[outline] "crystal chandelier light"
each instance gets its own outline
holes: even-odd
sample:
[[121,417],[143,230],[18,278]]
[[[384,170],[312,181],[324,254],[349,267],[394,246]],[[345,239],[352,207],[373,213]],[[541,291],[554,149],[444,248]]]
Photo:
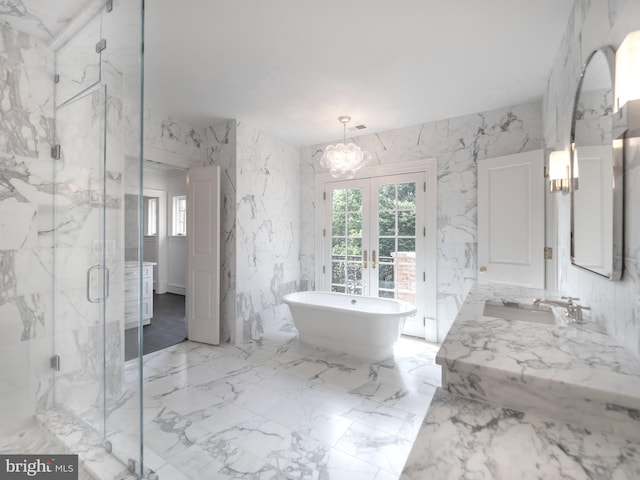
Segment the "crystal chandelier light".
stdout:
[[353,178],[356,172],[366,164],[370,160],[371,156],[368,152],[364,151],[358,146],[353,143],[346,144],[346,124],[351,120],[351,116],[339,116],[338,119],[343,125],[343,142],[336,145],[327,145],[320,161],[321,165],[328,170],[333,177]]

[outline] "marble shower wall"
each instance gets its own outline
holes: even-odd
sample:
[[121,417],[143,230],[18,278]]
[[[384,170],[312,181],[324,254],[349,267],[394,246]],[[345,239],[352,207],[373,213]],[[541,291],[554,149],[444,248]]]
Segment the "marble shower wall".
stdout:
[[299,253],[300,237],[300,153],[298,149],[243,122],[237,122],[236,207],[236,266],[237,270],[236,293],[236,313],[243,340],[260,338],[267,331],[290,331],[293,327],[288,308],[281,300],[284,295],[298,289],[300,274]]
[[221,270],[220,274],[221,286],[221,304],[220,308],[221,324],[221,343],[236,343],[237,333],[242,331],[242,327],[238,325],[236,310],[236,129],[236,121],[230,121],[223,124],[208,127],[204,129],[204,165],[218,165],[221,169],[221,199],[222,203],[221,224]]
[[[477,162],[489,158],[542,148],[541,102],[534,102],[507,108],[495,110],[349,139],[371,153],[375,165],[405,162],[431,158],[437,158],[437,279],[438,342],[444,339],[465,297],[476,280],[477,260]],[[305,212],[301,221],[301,285],[307,289],[312,289],[315,281],[315,218],[320,212],[315,203],[315,173],[320,171],[319,161],[325,144],[302,148],[301,153],[301,211]]]
[[2,416],[0,436],[30,419],[38,409],[48,406],[51,400],[51,374],[49,359],[53,353],[53,235],[53,163],[50,157],[50,147],[53,142],[53,53],[45,44],[0,20],[0,299],[0,409]]
[[[555,196],[558,221],[558,287],[565,293],[580,297],[582,303],[592,306],[592,318],[605,325],[609,334],[636,357],[640,359],[640,143],[636,139],[627,143],[628,157],[625,164],[625,239],[624,261],[625,267],[622,282],[612,282],[571,265],[570,258],[570,200],[568,196]],[[571,117],[574,96],[583,64],[591,51],[605,45],[617,48],[627,33],[640,29],[640,3],[634,0],[611,0],[607,2],[592,0],[576,0],[550,76],[543,104],[544,137],[547,146],[569,149]]]

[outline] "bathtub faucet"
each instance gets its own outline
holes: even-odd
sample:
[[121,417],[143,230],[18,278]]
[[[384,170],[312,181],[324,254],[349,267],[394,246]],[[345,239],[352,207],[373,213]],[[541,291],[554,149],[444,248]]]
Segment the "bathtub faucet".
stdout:
[[532,304],[537,307],[541,304],[551,305],[564,307],[565,309],[566,316],[575,323],[583,323],[583,310],[591,310],[590,307],[580,305],[575,303],[574,300],[580,300],[578,297],[562,296],[561,298],[567,301],[540,298],[536,298]]

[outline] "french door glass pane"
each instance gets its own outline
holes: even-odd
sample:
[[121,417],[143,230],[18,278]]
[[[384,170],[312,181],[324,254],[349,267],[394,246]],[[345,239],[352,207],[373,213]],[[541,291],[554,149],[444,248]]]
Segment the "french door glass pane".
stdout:
[[332,197],[331,242],[332,247],[331,256],[332,260],[331,267],[331,291],[345,293],[363,294],[363,288],[362,277],[363,273],[362,262],[362,229],[363,215],[362,188],[343,188],[333,190]]
[[379,255],[378,280],[378,296],[385,298],[396,298],[416,304],[416,255],[415,251],[416,241],[416,182],[379,185],[378,190],[378,243],[377,248]]

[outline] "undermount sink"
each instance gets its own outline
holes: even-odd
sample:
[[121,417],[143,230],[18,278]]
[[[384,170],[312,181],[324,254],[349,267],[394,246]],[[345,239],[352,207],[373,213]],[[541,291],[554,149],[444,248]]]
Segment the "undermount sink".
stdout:
[[555,324],[555,317],[553,311],[549,307],[542,305],[525,304],[503,300],[486,300],[484,306],[483,315],[489,317],[495,317],[508,320],[521,321],[526,321],[547,324]]

